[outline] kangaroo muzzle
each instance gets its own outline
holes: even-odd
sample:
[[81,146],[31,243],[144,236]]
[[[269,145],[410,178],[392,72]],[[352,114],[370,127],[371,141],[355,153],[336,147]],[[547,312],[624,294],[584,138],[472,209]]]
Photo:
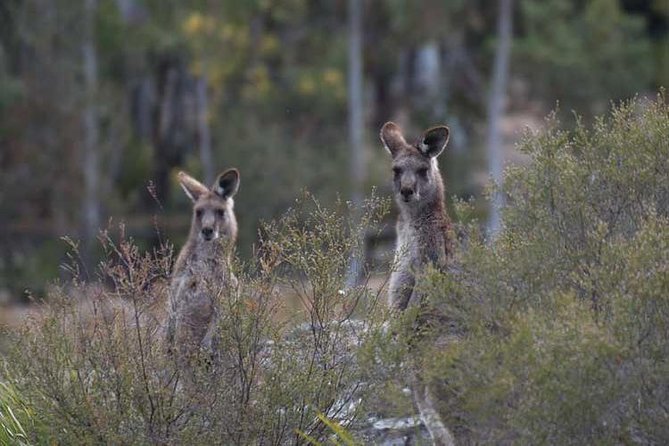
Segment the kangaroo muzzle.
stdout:
[[407,203],[413,200],[419,199],[418,186],[415,177],[407,175],[408,178],[403,178],[399,185],[399,193],[403,202]]
[[213,239],[215,234],[214,228],[206,227],[202,229],[201,232],[203,238],[208,241]]

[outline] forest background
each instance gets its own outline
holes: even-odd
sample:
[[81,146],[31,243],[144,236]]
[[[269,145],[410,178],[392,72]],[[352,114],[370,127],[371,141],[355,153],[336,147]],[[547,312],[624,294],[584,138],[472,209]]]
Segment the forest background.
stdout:
[[[396,120],[415,136],[427,126],[445,122],[451,129],[451,141],[440,161],[451,197],[467,199],[483,195],[491,175],[498,180],[502,165],[524,162],[513,146],[524,127],[541,128],[543,117],[558,105],[565,126],[575,125],[574,109],[587,122],[610,107],[611,102],[638,95],[651,95],[669,83],[669,3],[662,0],[526,0],[510,1],[420,0],[310,1],[230,0],[6,0],[0,6],[0,302],[24,302],[27,290],[39,294],[51,280],[67,275],[61,268],[68,248],[59,238],[66,235],[81,241],[84,263],[91,267],[101,252],[95,240],[99,230],[123,220],[130,235],[146,248],[168,238],[180,247],[187,233],[190,206],[172,176],[181,168],[209,182],[222,169],[234,166],[242,171],[242,184],[236,207],[240,226],[239,254],[243,259],[252,256],[260,220],[273,220],[291,206],[305,188],[326,205],[340,198],[357,200],[376,186],[382,195],[389,194],[389,163],[376,134],[386,120]],[[478,200],[475,216],[485,223],[490,213],[485,200]],[[508,61],[508,66],[496,71],[495,60]]]

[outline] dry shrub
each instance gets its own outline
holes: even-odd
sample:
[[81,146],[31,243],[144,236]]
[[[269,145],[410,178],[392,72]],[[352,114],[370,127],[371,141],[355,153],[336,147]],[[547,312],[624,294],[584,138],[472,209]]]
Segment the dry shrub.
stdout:
[[[302,444],[307,437],[324,440],[330,433],[318,413],[350,426],[359,414],[362,400],[376,387],[373,371],[359,365],[356,352],[360,346],[381,341],[385,316],[378,293],[365,286],[346,286],[351,258],[360,258],[363,232],[377,227],[389,204],[374,197],[366,202],[354,226],[347,206],[342,204],[336,211],[326,210],[309,197],[278,221],[264,226],[258,255],[254,263],[234,266],[239,282],[238,290],[212,290],[219,294],[219,344],[216,352],[201,350],[186,368],[167,352],[164,329],[164,311],[173,256],[169,245],[145,254],[121,230],[118,238],[105,233],[99,238],[106,253],[94,285],[82,281],[74,267],[75,280],[53,288],[41,306],[43,310],[12,337],[13,347],[5,362],[5,379],[12,383],[32,410],[41,429],[34,431],[32,441],[62,444]],[[304,304],[300,313],[287,319],[283,292],[289,288]]]

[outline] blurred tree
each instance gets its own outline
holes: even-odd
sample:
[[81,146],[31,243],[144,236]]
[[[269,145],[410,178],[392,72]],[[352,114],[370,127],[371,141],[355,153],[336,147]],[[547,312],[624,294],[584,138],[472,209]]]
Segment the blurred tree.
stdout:
[[[359,207],[363,200],[363,185],[366,174],[366,158],[364,140],[363,98],[362,45],[363,9],[362,0],[348,0],[348,31],[349,35],[348,50],[348,116],[349,146],[349,158],[352,188],[351,200],[355,207]],[[353,257],[351,261],[348,282],[349,286],[355,286],[361,276],[362,270],[361,258]],[[359,215],[355,215],[351,218],[359,219]]]
[[460,0],[441,1],[425,0],[418,3],[405,0],[371,0],[367,3],[366,26],[366,71],[369,75],[374,100],[372,126],[377,129],[394,114],[408,114],[420,116],[416,127],[421,128],[435,120],[445,120],[445,114],[471,116],[480,115],[484,101],[481,64],[475,47],[482,31],[482,24],[487,21],[481,1],[468,2]]
[[83,228],[82,239],[84,244],[83,255],[84,262],[90,270],[93,265],[93,244],[100,226],[100,205],[99,184],[100,170],[99,166],[100,158],[98,153],[99,147],[99,126],[96,100],[98,79],[98,70],[97,53],[95,39],[95,17],[97,6],[97,0],[85,0],[83,7],[82,27],[83,31],[81,48],[84,85],[84,93],[82,112],[82,121],[83,139],[82,144],[83,160],[83,177],[84,189],[82,219]]
[[[363,104],[363,142],[376,144],[376,131],[385,120],[398,119],[410,130],[445,121],[452,127],[451,148],[442,161],[451,193],[466,196],[478,194],[480,185],[470,171],[485,166],[481,139],[492,60],[496,11],[486,0],[363,0],[362,71],[366,87],[360,95],[349,90],[346,81],[347,51],[347,2],[239,0],[97,0],[93,21],[86,21],[85,1],[6,0],[0,3],[0,182],[3,261],[0,275],[9,276],[18,290],[56,274],[60,249],[55,239],[62,234],[80,234],[87,208],[103,222],[110,216],[129,217],[129,230],[149,244],[155,237],[150,214],[165,213],[165,236],[178,239],[184,220],[170,215],[184,197],[173,193],[172,171],[182,167],[204,177],[221,168],[233,165],[242,169],[242,186],[237,205],[241,225],[240,244],[243,255],[249,255],[259,220],[272,218],[291,206],[300,189],[307,187],[326,204],[338,195],[351,196],[349,142],[346,137],[348,94],[354,95]],[[567,111],[574,106],[585,112],[650,86],[654,60],[666,53],[666,8],[663,1],[641,0],[617,0],[561,1],[519,0],[513,57],[518,58],[511,76],[527,83],[531,96],[551,107],[558,97]],[[90,23],[97,68],[94,99],[88,97],[82,49]],[[386,164],[370,162],[363,188],[388,182]],[[98,179],[79,164],[95,145]],[[92,139],[82,115],[96,113],[97,137]],[[654,42],[657,56],[650,56],[649,38]],[[148,182],[160,204],[145,190]],[[384,155],[370,150],[371,160]]]
[[[3,168],[3,187],[14,192],[3,211],[11,225],[5,232],[7,237],[2,243],[9,254],[5,267],[17,280],[32,280],[39,282],[41,278],[53,276],[57,270],[57,260],[52,258],[54,264],[46,266],[33,253],[51,253],[48,247],[53,245],[53,239],[43,243],[53,230],[60,234],[80,233],[82,219],[83,185],[81,168],[84,120],[82,114],[88,92],[79,86],[84,70],[84,54],[79,32],[83,16],[82,2],[75,4],[60,1],[50,2],[31,0],[24,2],[10,3],[7,8],[4,47],[13,50],[11,68],[12,74],[22,86],[20,93],[7,107],[3,116],[4,125],[11,131],[6,143],[6,156]],[[24,237],[15,237],[16,233],[23,233]]]
[[[498,5],[498,21],[497,30],[498,36],[494,62],[494,66],[488,101],[488,170],[493,180],[497,185],[501,185],[503,178],[503,170],[502,139],[500,129],[500,119],[504,113],[505,99],[509,75],[509,63],[512,35],[513,0],[499,0]],[[500,192],[494,190],[491,205],[490,215],[488,223],[488,231],[491,237],[495,237],[500,229],[501,221],[500,213],[503,203],[503,198]]]
[[650,40],[653,46],[653,55],[655,60],[654,73],[654,82],[655,86],[665,86],[669,85],[669,3],[665,0],[622,0],[621,2],[625,12],[637,15],[645,19],[646,34]]
[[517,73],[524,76],[527,80],[534,95],[547,101],[560,101],[562,111],[570,113],[573,108],[581,112],[603,112],[610,101],[628,97],[649,87],[654,65],[649,39],[644,33],[643,18],[624,13],[618,0],[590,0],[586,2],[570,0],[523,0],[518,3],[520,7],[519,36],[515,43],[515,55],[518,61]]

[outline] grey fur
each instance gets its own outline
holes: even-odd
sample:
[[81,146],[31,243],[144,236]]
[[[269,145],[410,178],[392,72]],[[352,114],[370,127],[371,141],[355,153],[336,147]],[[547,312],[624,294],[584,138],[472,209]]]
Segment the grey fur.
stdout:
[[[390,278],[388,298],[390,307],[400,311],[410,306],[421,306],[421,297],[416,290],[417,275],[430,265],[442,270],[446,268],[451,252],[451,225],[444,205],[444,186],[436,158],[443,150],[448,142],[449,130],[446,126],[435,127],[424,132],[413,146],[407,143],[399,127],[389,121],[381,129],[380,136],[386,150],[391,154],[393,161],[393,191],[399,210],[397,225],[397,240],[394,265]],[[441,420],[428,385],[423,379],[421,371],[417,370],[412,377],[412,389],[415,405],[435,445],[455,445],[452,434]]]
[[[181,363],[202,348],[215,350],[219,300],[236,288],[237,281],[231,270],[231,255],[237,235],[237,224],[232,197],[237,190],[240,174],[234,169],[230,169],[219,176],[212,187],[208,188],[183,172],[179,173],[179,180],[182,187],[194,204],[193,215],[188,239],[180,252],[173,269],[169,295],[166,334],[169,350],[176,354]],[[221,178],[226,178],[230,189],[224,192],[221,188]]]
[[448,138],[448,131],[446,127],[437,127],[427,130],[414,146],[406,142],[399,129],[394,123],[388,123],[381,129],[381,138],[386,148],[392,155],[394,176],[393,183],[394,197],[399,209],[399,215],[397,223],[397,239],[394,266],[389,285],[389,304],[394,308],[401,310],[420,303],[420,298],[415,292],[415,274],[425,269],[428,264],[441,269],[446,267],[451,248],[450,231],[450,220],[445,212],[443,180],[439,170],[436,158],[446,145]]

